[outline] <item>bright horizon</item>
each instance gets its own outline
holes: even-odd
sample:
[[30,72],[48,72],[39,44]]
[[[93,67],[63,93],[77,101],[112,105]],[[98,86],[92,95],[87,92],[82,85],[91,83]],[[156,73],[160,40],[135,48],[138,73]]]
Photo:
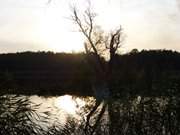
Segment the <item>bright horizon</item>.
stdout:
[[[0,53],[28,51],[43,51],[66,52],[73,52],[83,51],[84,36],[79,33],[77,28],[68,17],[70,17],[70,4],[76,4],[79,10],[83,10],[86,6],[86,0],[52,0],[51,3],[47,4],[47,0],[33,0],[29,1],[19,0],[2,0],[0,3]],[[140,49],[168,49],[180,51],[180,26],[179,28],[180,20],[180,10],[179,6],[180,4],[178,0],[130,0],[132,1],[124,0],[107,0],[101,1],[91,0],[92,6],[97,14],[97,24],[101,26],[106,32],[116,28],[120,25],[122,25],[124,33],[126,36],[122,49],[123,52],[127,52],[135,48]]]

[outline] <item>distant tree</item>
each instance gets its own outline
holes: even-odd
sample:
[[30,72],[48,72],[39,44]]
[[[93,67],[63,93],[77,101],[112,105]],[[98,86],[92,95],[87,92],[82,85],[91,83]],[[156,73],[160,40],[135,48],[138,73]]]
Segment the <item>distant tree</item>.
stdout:
[[139,52],[138,49],[134,48],[136,49],[132,49],[130,52],[130,54],[135,54]]
[[[100,26],[96,25],[95,20],[96,14],[92,11],[90,6],[82,13],[78,12],[77,8],[75,7],[72,8],[72,13],[71,18],[73,21],[78,27],[80,32],[85,36],[86,40],[84,44],[85,51],[87,56],[87,61],[92,70],[94,71],[96,75],[94,80],[92,80],[92,88],[94,91],[94,95],[96,99],[96,103],[95,105],[87,117],[86,125],[85,130],[89,129],[87,128],[92,126],[91,133],[92,134],[95,132],[96,128],[99,123],[101,118],[105,111],[107,106],[108,106],[110,118],[110,123],[113,123],[113,119],[111,113],[112,110],[110,100],[115,93],[113,93],[113,80],[113,74],[112,74],[116,56],[117,53],[119,48],[121,47],[123,39],[122,27],[121,26],[113,31],[109,32],[111,33],[106,33],[102,30]],[[90,125],[90,120],[92,116],[97,110],[101,103],[103,103],[103,107],[101,109],[94,125]],[[93,64],[91,57],[92,58],[93,57],[95,61]],[[111,126],[110,128],[110,134],[114,134],[111,130]]]

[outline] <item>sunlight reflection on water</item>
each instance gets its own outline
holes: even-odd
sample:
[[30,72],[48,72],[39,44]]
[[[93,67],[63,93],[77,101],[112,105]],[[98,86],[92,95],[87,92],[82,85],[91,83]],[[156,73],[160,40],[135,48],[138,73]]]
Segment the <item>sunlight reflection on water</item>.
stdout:
[[39,114],[43,114],[43,112],[48,112],[50,113],[50,117],[51,119],[49,124],[54,123],[56,121],[60,122],[62,125],[66,124],[67,118],[68,116],[72,117],[76,119],[78,119],[80,118],[78,113],[83,106],[85,106],[86,102],[87,101],[81,100],[83,99],[77,97],[73,98],[73,96],[67,95],[55,97],[41,97],[34,95],[35,96],[31,96],[30,99],[32,102],[36,104],[40,104],[40,105],[37,111]]
[[69,95],[65,95],[63,96],[57,97],[54,101],[54,106],[58,108],[59,109],[61,109],[70,114],[75,115],[78,110],[79,110],[80,106],[86,105],[85,104],[85,103],[82,99],[81,101],[78,97],[79,100],[71,98],[73,97]]

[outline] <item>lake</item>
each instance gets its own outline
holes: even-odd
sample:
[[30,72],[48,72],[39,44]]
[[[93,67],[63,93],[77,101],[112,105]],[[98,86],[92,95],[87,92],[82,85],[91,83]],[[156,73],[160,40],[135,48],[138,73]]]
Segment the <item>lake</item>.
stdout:
[[[137,96],[129,98],[125,98],[111,99],[109,102],[103,101],[91,117],[90,120],[90,126],[88,127],[89,131],[92,131],[93,125],[96,124],[99,115],[102,108],[105,103],[108,103],[105,112],[102,116],[96,128],[96,133],[104,134],[108,134],[108,130],[112,130],[116,133],[113,134],[125,134],[129,135],[136,134],[149,134],[158,133],[163,135],[166,134],[175,134],[179,133],[180,129],[179,110],[179,98],[174,96],[172,97],[148,97]],[[74,133],[79,134],[83,134],[87,119],[87,115],[92,109],[95,104],[96,100],[92,97],[79,97],[70,95],[66,95],[49,97],[42,97],[34,95],[29,97],[28,98],[31,104],[30,107],[36,106],[35,112],[40,116],[45,116],[37,119],[33,115],[35,123],[36,123],[48,131],[58,132],[62,133],[66,132],[66,134]],[[0,124],[4,118],[7,122],[4,124],[9,124],[9,121],[16,123],[7,126],[12,126],[20,123],[18,119],[21,119],[21,115],[23,114],[17,115],[17,111],[20,107],[23,112],[25,108],[21,107],[18,103],[22,101],[22,98],[24,99],[28,96],[21,96],[21,98],[17,97],[13,95],[5,95],[5,100],[0,99],[1,108],[0,109]],[[11,98],[13,96],[16,98]],[[54,131],[57,127],[58,129]],[[27,113],[27,111],[24,112]],[[1,129],[1,123],[0,126]]]

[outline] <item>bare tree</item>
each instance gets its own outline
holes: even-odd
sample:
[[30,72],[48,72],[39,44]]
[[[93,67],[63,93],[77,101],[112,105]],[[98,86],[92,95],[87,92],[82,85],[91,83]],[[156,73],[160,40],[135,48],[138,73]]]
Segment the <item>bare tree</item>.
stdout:
[[[108,109],[110,109],[109,100],[113,94],[111,82],[113,81],[112,73],[114,62],[115,64],[115,57],[118,51],[118,50],[121,46],[123,39],[122,28],[121,26],[115,30],[110,32],[111,33],[105,33],[99,26],[95,24],[95,20],[96,14],[92,11],[90,6],[83,12],[82,13],[78,12],[77,8],[74,6],[72,9],[72,13],[71,18],[73,21],[78,27],[80,32],[85,36],[86,40],[84,44],[85,51],[87,55],[87,61],[96,75],[96,79],[92,81],[92,88],[94,91],[94,95],[96,99],[96,103],[95,105],[88,115],[87,118],[85,130],[87,130],[89,126],[90,128],[91,126],[91,131],[90,135],[94,133],[98,124],[99,123],[102,116],[105,111],[108,105]],[[93,114],[95,113],[102,102],[104,103],[102,108],[96,120],[95,124],[91,125],[90,124],[90,120]],[[92,63],[91,59],[89,58],[93,55],[95,59],[95,63]],[[106,63],[105,61],[106,58]]]

